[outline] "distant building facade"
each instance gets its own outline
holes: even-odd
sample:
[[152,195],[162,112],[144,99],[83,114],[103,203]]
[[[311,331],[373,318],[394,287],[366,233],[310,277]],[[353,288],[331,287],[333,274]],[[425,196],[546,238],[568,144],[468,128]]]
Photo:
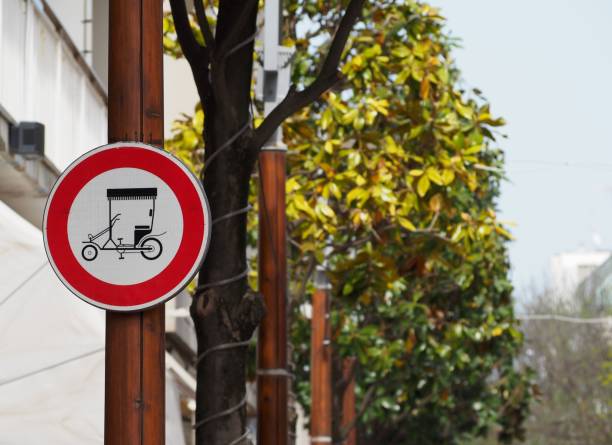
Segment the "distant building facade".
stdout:
[[574,295],[576,290],[580,283],[588,277],[599,267],[610,258],[611,252],[600,250],[594,251],[580,250],[578,251],[561,253],[553,256],[550,261],[550,279],[552,295],[561,301],[570,302]]

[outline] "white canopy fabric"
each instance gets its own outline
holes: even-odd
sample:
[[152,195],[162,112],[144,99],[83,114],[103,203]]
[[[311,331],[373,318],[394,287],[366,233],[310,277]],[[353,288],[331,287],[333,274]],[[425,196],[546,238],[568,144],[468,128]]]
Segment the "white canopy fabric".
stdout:
[[[44,251],[41,232],[0,201],[0,445],[64,445],[103,444],[104,382],[104,354],[105,312],[80,300],[64,288],[51,269]],[[167,397],[166,409],[172,424],[167,423],[166,444],[184,444],[177,396]],[[176,393],[175,380],[167,378],[169,392]]]

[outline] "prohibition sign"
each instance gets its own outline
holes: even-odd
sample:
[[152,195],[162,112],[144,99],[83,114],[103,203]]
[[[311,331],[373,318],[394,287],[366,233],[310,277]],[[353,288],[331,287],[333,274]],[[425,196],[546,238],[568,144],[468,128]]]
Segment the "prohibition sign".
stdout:
[[165,151],[145,144],[133,142],[122,142],[95,148],[74,161],[61,175],[52,189],[45,208],[43,224],[43,235],[45,247],[51,266],[64,285],[77,296],[90,304],[107,310],[120,311],[141,310],[163,302],[179,293],[196,274],[204,258],[210,239],[210,211],[206,197],[200,183],[181,161]]

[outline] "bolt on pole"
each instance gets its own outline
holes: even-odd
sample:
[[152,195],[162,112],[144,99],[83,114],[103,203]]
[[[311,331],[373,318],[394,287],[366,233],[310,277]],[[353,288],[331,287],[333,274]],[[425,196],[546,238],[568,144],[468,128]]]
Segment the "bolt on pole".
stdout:
[[322,267],[317,267],[315,275],[315,291],[312,298],[311,339],[311,412],[310,439],[312,445],[323,444],[330,444],[332,440],[332,357],[330,311],[330,290],[331,286]]
[[[165,440],[165,375],[164,304],[145,311],[130,313],[107,312],[106,319],[105,410],[105,445],[163,445]],[[109,142],[128,141],[139,141],[163,147],[163,129],[162,0],[109,0],[109,60],[108,127]]]

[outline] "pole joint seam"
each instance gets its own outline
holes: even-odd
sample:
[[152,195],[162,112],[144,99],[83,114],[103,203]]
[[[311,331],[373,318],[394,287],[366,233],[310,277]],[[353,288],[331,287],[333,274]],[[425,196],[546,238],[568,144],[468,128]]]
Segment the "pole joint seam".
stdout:
[[283,377],[295,379],[295,374],[291,373],[286,369],[282,368],[261,368],[257,370],[256,374],[259,376]]
[[311,437],[311,443],[315,442],[324,443],[332,443],[332,437],[330,436],[315,436]]

